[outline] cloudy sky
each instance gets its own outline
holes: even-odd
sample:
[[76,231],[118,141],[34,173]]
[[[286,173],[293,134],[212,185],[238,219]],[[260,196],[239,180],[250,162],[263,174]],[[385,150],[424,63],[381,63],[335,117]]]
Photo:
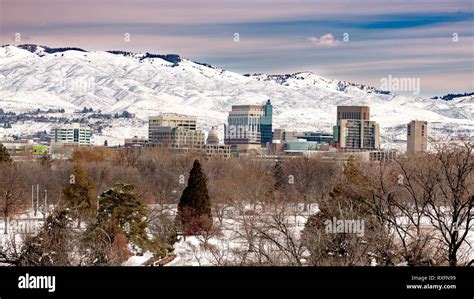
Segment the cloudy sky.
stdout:
[[241,0],[31,0],[0,0],[0,44],[14,44],[33,43],[50,46],[77,46],[89,50],[123,50],[159,53],[176,53],[193,60],[209,63],[238,73],[261,73],[283,74],[304,71],[311,71],[328,78],[341,79],[380,87],[382,77],[420,78],[421,94],[426,96],[441,95],[448,93],[474,91],[474,9],[472,0]]

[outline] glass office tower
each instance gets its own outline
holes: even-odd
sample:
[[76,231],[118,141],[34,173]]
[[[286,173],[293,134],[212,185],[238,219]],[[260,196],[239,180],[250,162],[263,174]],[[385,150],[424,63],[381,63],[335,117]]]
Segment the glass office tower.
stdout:
[[269,99],[263,107],[264,110],[264,114],[261,118],[261,141],[262,145],[266,146],[268,144],[272,143],[272,106],[270,101]]

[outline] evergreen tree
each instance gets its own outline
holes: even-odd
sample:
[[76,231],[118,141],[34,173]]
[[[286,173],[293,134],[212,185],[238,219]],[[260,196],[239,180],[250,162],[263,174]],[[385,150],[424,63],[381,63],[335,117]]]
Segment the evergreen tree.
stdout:
[[0,163],[5,162],[10,163],[12,160],[10,156],[10,155],[5,147],[0,142]]
[[348,159],[348,160],[344,167],[343,173],[349,183],[355,183],[359,178],[360,180],[360,171],[353,156],[351,155]]
[[357,199],[363,202],[367,194],[366,195],[368,184],[367,179],[363,176],[360,170],[358,165],[353,156],[350,156],[347,161],[344,167],[343,172],[343,176],[342,180],[338,181],[332,191],[329,195],[335,200],[339,198],[343,200],[352,199]]
[[70,179],[70,185],[63,190],[64,198],[67,207],[71,209],[73,217],[75,217],[78,221],[78,227],[80,227],[81,221],[84,217],[88,218],[92,216],[96,210],[95,193],[95,183],[88,175],[86,170],[82,164],[76,164],[74,168],[74,172]]
[[198,160],[195,160],[188,180],[188,185],[184,190],[179,202],[177,219],[181,224],[186,234],[196,234],[203,230],[208,230],[212,226],[211,203],[207,188],[206,181],[206,175],[202,172],[201,165]]
[[[354,262],[359,263],[364,261],[357,256],[365,254],[359,250],[362,248],[368,248],[366,252],[375,251],[373,244],[367,238],[378,236],[383,232],[383,228],[379,227],[372,215],[372,211],[370,205],[371,187],[367,180],[361,167],[351,155],[344,166],[343,175],[338,180],[330,193],[330,198],[322,200],[318,203],[319,212],[309,217],[306,223],[302,235],[303,242],[310,252],[310,264],[315,265],[330,265],[355,266]],[[363,221],[366,235],[359,237],[358,235],[344,231],[327,233],[328,225],[333,225],[334,219],[341,220],[354,220]],[[372,235],[373,232],[377,232],[376,234]]]
[[102,193],[99,197],[99,210],[97,218],[97,225],[103,228],[114,241],[116,236],[122,233],[134,244],[143,249],[149,249],[152,244],[148,237],[146,232],[147,226],[146,218],[148,211],[146,206],[140,199],[140,197],[134,185],[118,183],[112,188]]

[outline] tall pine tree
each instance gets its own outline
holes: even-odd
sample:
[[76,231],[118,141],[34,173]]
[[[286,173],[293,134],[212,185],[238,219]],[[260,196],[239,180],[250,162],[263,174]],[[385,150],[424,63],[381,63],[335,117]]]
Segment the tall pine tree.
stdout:
[[75,217],[78,221],[78,227],[80,227],[81,221],[82,219],[92,217],[95,213],[96,208],[95,191],[95,182],[89,177],[85,168],[82,164],[76,164],[74,168],[74,172],[70,179],[70,185],[63,190],[64,198],[67,208],[71,209],[73,217]]
[[99,197],[99,212],[97,218],[97,225],[103,228],[114,241],[117,236],[123,233],[133,244],[144,250],[152,249],[153,243],[148,237],[146,232],[147,226],[147,221],[148,209],[141,199],[138,191],[134,185],[128,184],[117,183],[114,187],[102,193]]
[[197,234],[204,230],[208,230],[212,225],[211,204],[206,183],[207,179],[205,175],[202,171],[200,162],[195,159],[192,170],[191,169],[187,187],[184,189],[178,205],[178,210],[177,219],[183,227],[184,234]]

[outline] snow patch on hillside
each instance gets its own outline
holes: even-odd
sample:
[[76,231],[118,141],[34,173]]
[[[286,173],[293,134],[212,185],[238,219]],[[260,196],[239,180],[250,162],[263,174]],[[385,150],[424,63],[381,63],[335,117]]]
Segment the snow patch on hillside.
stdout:
[[[222,135],[228,112],[234,104],[261,104],[270,98],[274,107],[274,128],[282,127],[292,130],[314,130],[331,132],[336,120],[336,105],[367,105],[371,107],[371,118],[380,123],[382,140],[385,144],[401,142],[406,139],[406,124],[413,119],[430,121],[431,133],[444,135],[457,134],[458,128],[463,135],[474,136],[474,99],[468,97],[447,101],[402,96],[381,91],[369,86],[324,78],[310,72],[285,75],[242,75],[182,58],[177,64],[160,58],[145,58],[144,54],[125,55],[99,51],[66,50],[62,52],[47,53],[40,47],[34,48],[34,53],[14,46],[0,47],[0,108],[8,111],[23,112],[39,109],[62,108],[69,112],[88,107],[112,114],[128,111],[135,114],[138,119],[146,121],[149,116],[168,112],[197,116],[200,128],[207,130],[217,125]],[[134,128],[144,133],[144,122],[113,123],[117,140],[134,136]]]

